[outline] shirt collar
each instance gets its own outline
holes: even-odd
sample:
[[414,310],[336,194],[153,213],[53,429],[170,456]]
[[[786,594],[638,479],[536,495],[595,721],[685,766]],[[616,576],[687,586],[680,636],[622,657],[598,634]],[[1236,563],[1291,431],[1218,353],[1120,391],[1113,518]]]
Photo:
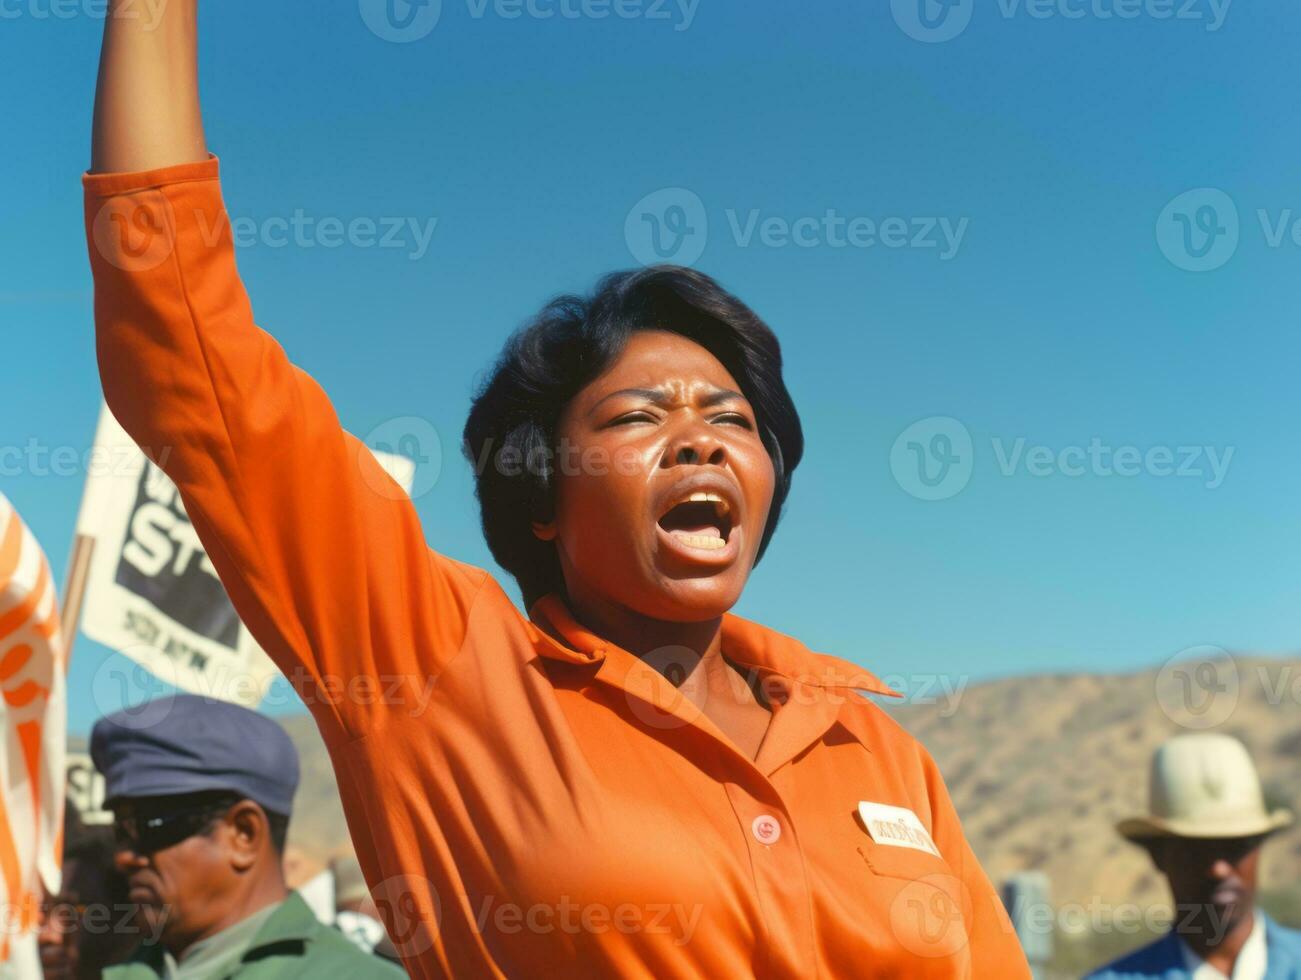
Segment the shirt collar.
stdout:
[[195,967],[202,967],[204,974],[213,973],[212,968],[227,961],[246,962],[256,958],[257,951],[280,943],[308,943],[320,923],[297,891],[291,891],[286,900],[265,908],[191,948],[178,963],[158,944],[142,945],[130,962],[145,965],[160,977],[185,976],[193,974]]
[[299,892],[294,889],[276,909],[275,913],[266,920],[251,942],[245,955],[245,960],[256,950],[269,945],[287,942],[308,942],[315,936],[321,924]]
[[[769,777],[820,739],[836,723],[844,704],[867,693],[900,696],[867,670],[842,659],[812,652],[796,639],[730,613],[723,616],[722,645],[728,658],[759,673],[764,692],[773,702],[773,716],[757,758],[749,759],[713,722],[708,715],[651,666],[628,651],[597,636],[575,620],[562,597],[555,593],[541,598],[530,608],[530,628],[535,649],[542,657],[571,664],[596,665],[595,680],[621,691],[635,717],[667,739],[688,728],[697,730],[747,761]],[[869,744],[858,739],[871,752]]]
[[[852,690],[893,697],[902,695],[887,686],[873,673],[842,658],[813,652],[797,639],[732,613],[724,613],[722,625],[722,644],[729,660],[784,681],[816,688]],[[578,664],[594,664],[603,661],[613,646],[575,620],[566,602],[559,593],[551,593],[537,600],[529,610],[535,648],[546,658]],[[552,636],[547,627],[564,639],[563,643]]]
[[[1231,976],[1233,980],[1261,980],[1267,975],[1268,955],[1265,931],[1264,915],[1258,910],[1254,910],[1252,930],[1235,960]],[[1193,980],[1224,980],[1225,975],[1202,958],[1181,937],[1179,944],[1186,969]]]

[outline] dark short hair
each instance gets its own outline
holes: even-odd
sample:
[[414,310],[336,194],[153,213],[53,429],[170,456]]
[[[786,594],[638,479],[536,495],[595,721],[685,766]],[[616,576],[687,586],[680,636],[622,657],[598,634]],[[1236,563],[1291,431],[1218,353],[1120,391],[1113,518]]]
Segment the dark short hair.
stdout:
[[[755,563],[762,557],[778,523],[796,469],[804,452],[800,419],[783,379],[781,347],[773,331],[745,304],[702,272],[668,265],[606,275],[589,296],[567,295],[554,299],[509,338],[491,370],[476,391],[463,434],[462,449],[474,469],[483,530],[494,559],[518,581],[527,607],[549,592],[566,593],[555,544],[536,538],[531,523],[551,519],[555,485],[551,459],[557,451],[557,425],[567,403],[616,360],[634,331],[661,330],[676,333],[704,347],[733,375],[756,414],[759,434],[774,464],[775,493]],[[502,452],[523,465],[503,465]]]

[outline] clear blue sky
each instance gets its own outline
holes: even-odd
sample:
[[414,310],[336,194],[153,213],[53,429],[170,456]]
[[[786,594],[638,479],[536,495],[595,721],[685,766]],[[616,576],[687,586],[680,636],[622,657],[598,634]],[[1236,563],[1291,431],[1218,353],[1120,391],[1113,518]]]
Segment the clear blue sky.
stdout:
[[[784,339],[789,381],[809,437],[788,515],[737,611],[888,675],[938,672],[983,677],[1074,670],[1123,671],[1163,661],[1186,646],[1283,652],[1296,649],[1301,604],[1301,455],[1296,452],[1299,247],[1279,222],[1300,215],[1296,67],[1301,12],[1286,3],[1191,6],[1198,20],[1160,19],[1160,2],[1140,5],[1137,18],[1106,17],[1115,0],[1073,0],[1036,18],[1014,0],[975,0],[966,29],[944,43],[923,43],[914,3],[676,1],[623,6],[634,17],[592,17],[606,7],[538,0],[549,19],[479,0],[443,0],[438,24],[425,37],[402,44],[382,39],[382,4],[203,3],[203,83],[210,145],[222,157],[228,206],[260,228],[269,218],[438,219],[425,253],[408,229],[401,248],[275,246],[251,232],[239,257],[259,318],[334,397],[346,424],[359,434],[395,416],[423,416],[443,436],[442,477],[419,503],[431,543],[459,559],[492,566],[477,525],[469,468],[455,449],[476,375],[511,328],[556,293],[636,262],[652,226],[634,207],[655,190],[683,188],[661,199],[663,231],[687,221],[697,264],[750,301]],[[8,0],[0,17],[7,139],[0,155],[0,446],[86,447],[99,401],[78,177],[86,165],[100,22],[88,0],[69,17],[49,16],[48,0]],[[80,478],[30,472],[0,476],[6,492],[43,541],[61,578],[81,489]],[[837,246],[856,219],[905,218],[908,242],[934,218],[937,248]],[[80,640],[70,681],[73,730],[95,720],[90,680],[110,652]],[[942,500],[919,499],[915,452],[957,453]],[[1107,475],[1086,450],[1096,445],[1159,452],[1138,476]],[[1180,217],[1161,213],[1178,195],[1216,188],[1239,212],[1238,249],[1222,198],[1205,194],[1175,202],[1194,235],[1180,259]],[[1191,445],[1233,452],[1217,486],[1204,454],[1190,464],[1177,451]],[[1037,445],[1068,451],[1066,469],[1024,455]],[[1163,475],[1161,446],[1202,477]],[[957,248],[946,245],[938,218],[963,231]],[[808,246],[777,247],[788,225]],[[938,416],[891,451],[906,427]]]

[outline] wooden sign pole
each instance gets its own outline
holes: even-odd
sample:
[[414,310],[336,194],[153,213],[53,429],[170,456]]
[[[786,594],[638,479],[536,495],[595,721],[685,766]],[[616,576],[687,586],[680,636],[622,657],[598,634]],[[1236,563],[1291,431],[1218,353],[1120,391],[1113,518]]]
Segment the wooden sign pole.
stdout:
[[97,540],[91,535],[78,534],[75,539],[66,577],[61,616],[61,628],[64,648],[65,668],[70,664],[71,654],[79,627],[84,596],[86,591],[90,567]]

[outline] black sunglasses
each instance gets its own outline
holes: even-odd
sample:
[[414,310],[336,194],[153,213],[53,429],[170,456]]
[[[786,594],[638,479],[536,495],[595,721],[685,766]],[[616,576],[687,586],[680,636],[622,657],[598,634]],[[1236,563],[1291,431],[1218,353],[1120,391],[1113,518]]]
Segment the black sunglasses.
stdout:
[[140,812],[133,807],[115,809],[114,833],[118,846],[146,855],[165,849],[207,830],[215,818],[226,812],[237,801],[223,799],[206,801],[192,806]]

